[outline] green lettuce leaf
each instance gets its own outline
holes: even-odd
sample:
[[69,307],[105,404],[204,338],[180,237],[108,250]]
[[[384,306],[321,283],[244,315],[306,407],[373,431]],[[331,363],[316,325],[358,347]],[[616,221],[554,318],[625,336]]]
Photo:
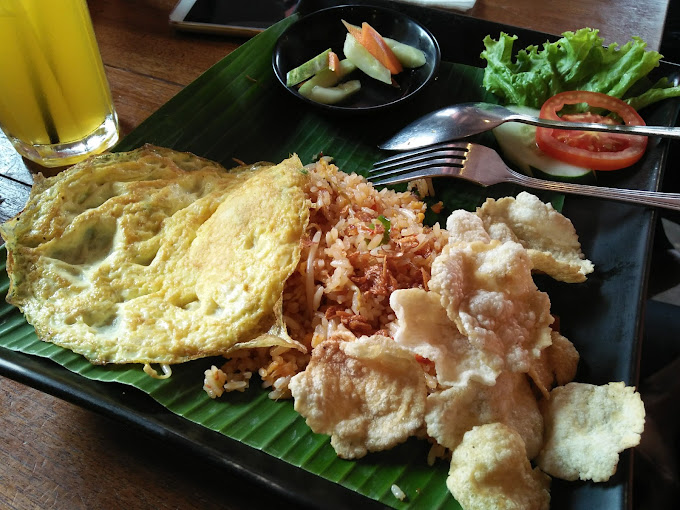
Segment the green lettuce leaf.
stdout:
[[517,37],[502,33],[497,41],[488,36],[484,39],[485,50],[480,54],[487,62],[483,79],[483,86],[507,104],[516,104],[539,108],[551,96],[567,90],[585,90],[602,93],[624,99],[637,110],[654,102],[671,97],[680,96],[680,87],[672,86],[666,81],[657,82],[653,87],[639,96],[627,97],[632,88],[642,80],[658,65],[662,55],[646,49],[646,43],[637,36],[621,47],[615,43],[605,47],[602,38],[598,36],[598,30],[584,28],[574,32],[565,32],[557,42],[545,42],[542,48],[531,46],[518,51],[513,62],[513,45]]

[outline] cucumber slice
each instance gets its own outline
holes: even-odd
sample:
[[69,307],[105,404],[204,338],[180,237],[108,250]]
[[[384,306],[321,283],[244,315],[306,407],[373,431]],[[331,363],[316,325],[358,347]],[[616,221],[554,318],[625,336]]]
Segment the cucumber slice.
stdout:
[[387,37],[383,37],[384,40],[393,52],[404,68],[416,68],[420,67],[426,63],[426,56],[424,52],[419,49]]
[[[536,127],[518,122],[507,122],[492,130],[505,158],[515,165],[521,172],[536,177],[549,180],[580,182],[595,182],[595,172],[590,169],[575,166],[552,158],[539,149],[535,141]],[[539,111],[529,107],[511,105],[507,107],[518,113],[524,113],[538,117]]]
[[347,59],[344,59],[340,61],[338,69],[334,71],[327,69],[320,71],[300,86],[299,93],[305,97],[308,97],[312,89],[316,86],[327,87],[331,87],[337,84],[339,81],[357,68],[352,62]]
[[346,37],[343,49],[346,58],[352,62],[358,68],[370,77],[387,84],[392,84],[391,72],[369,53],[368,50],[355,39],[349,32]]
[[333,87],[314,86],[310,89],[305,97],[313,101],[324,104],[336,104],[346,99],[358,91],[361,87],[359,80],[351,80]]
[[329,48],[301,65],[287,72],[286,79],[287,86],[291,87],[311,77],[321,70],[328,69],[329,54],[332,50]]

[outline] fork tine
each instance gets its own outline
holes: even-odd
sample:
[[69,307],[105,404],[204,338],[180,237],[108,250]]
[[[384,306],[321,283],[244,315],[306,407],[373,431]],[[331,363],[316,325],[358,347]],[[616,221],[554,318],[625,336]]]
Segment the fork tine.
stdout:
[[457,166],[465,160],[466,156],[466,152],[459,150],[443,150],[443,149],[426,153],[418,154],[391,160],[387,162],[384,161],[376,162],[371,170],[369,170],[369,175],[373,175],[382,174],[390,170],[401,168],[405,170],[409,167],[415,164],[436,164],[446,166],[447,164]]
[[426,147],[406,152],[402,152],[378,161],[373,164],[374,169],[370,172],[378,171],[374,168],[403,160],[413,157],[427,154],[442,150],[459,151],[467,151],[469,148],[467,143],[458,143],[444,142],[442,143],[434,144]]
[[435,168],[439,169],[446,168],[458,169],[462,168],[465,157],[464,155],[453,156],[455,157],[423,157],[413,158],[403,163],[394,163],[377,169],[373,169],[369,175],[369,180],[381,179],[382,178],[404,174],[421,170],[426,170]]
[[398,157],[394,157],[381,161],[375,163],[373,168],[369,172],[369,178],[376,178],[417,169],[435,166],[448,167],[446,166],[461,167],[466,158],[466,150],[457,147],[453,150],[445,149],[430,149],[425,151],[421,150]]
[[469,144],[453,143],[441,143],[423,148],[398,154],[377,162],[369,172],[368,179],[377,185],[386,184],[393,184],[421,178],[445,175],[458,175],[462,168],[469,148]]
[[370,180],[374,186],[397,184],[425,178],[439,177],[443,175],[440,167],[433,167],[414,171],[409,173],[381,178],[384,176],[378,176]]

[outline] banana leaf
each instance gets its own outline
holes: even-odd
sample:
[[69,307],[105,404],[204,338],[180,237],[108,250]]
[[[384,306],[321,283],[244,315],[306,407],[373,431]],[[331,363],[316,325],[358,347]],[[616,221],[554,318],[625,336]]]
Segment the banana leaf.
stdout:
[[[247,162],[266,161],[277,162],[296,152],[305,164],[321,154],[332,156],[342,171],[363,173],[382,155],[376,145],[409,121],[426,112],[451,102],[489,100],[481,86],[483,71],[475,67],[443,62],[437,79],[418,101],[399,110],[371,116],[327,116],[298,102],[280,86],[273,75],[271,53],[276,40],[285,28],[295,20],[295,15],[252,39],[211,68],[145,121],[116,147],[117,151],[130,150],[149,143],[195,153],[233,168],[237,160]],[[256,383],[244,394],[228,394],[217,400],[211,400],[202,389],[203,372],[213,364],[220,365],[220,360],[203,359],[173,367],[173,375],[167,380],[152,379],[138,366],[94,366],[80,356],[58,346],[40,341],[19,311],[3,301],[9,284],[4,265],[7,251],[1,247],[0,298],[0,347],[49,359],[90,380],[122,383],[139,389],[176,414],[387,505],[397,508],[408,507],[454,509],[461,508],[444,486],[449,463],[442,461],[432,466],[427,465],[428,443],[413,439],[389,452],[369,455],[357,462],[338,459],[327,436],[312,433],[294,409],[291,401],[272,401]],[[466,183],[451,182],[438,185],[436,200],[444,200],[445,208],[440,215],[430,216],[430,221],[442,221],[451,210],[462,207],[473,210],[485,197],[485,190]],[[391,484],[397,484],[408,496],[402,503],[391,492]]]

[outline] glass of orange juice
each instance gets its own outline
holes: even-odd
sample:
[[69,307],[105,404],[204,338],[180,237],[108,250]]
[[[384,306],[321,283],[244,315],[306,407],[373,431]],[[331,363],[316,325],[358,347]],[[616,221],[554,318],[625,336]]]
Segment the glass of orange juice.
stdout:
[[118,141],[118,122],[93,29],[86,0],[0,0],[0,127],[21,155],[44,166],[52,167],[72,164],[84,159],[89,155],[103,152]]

